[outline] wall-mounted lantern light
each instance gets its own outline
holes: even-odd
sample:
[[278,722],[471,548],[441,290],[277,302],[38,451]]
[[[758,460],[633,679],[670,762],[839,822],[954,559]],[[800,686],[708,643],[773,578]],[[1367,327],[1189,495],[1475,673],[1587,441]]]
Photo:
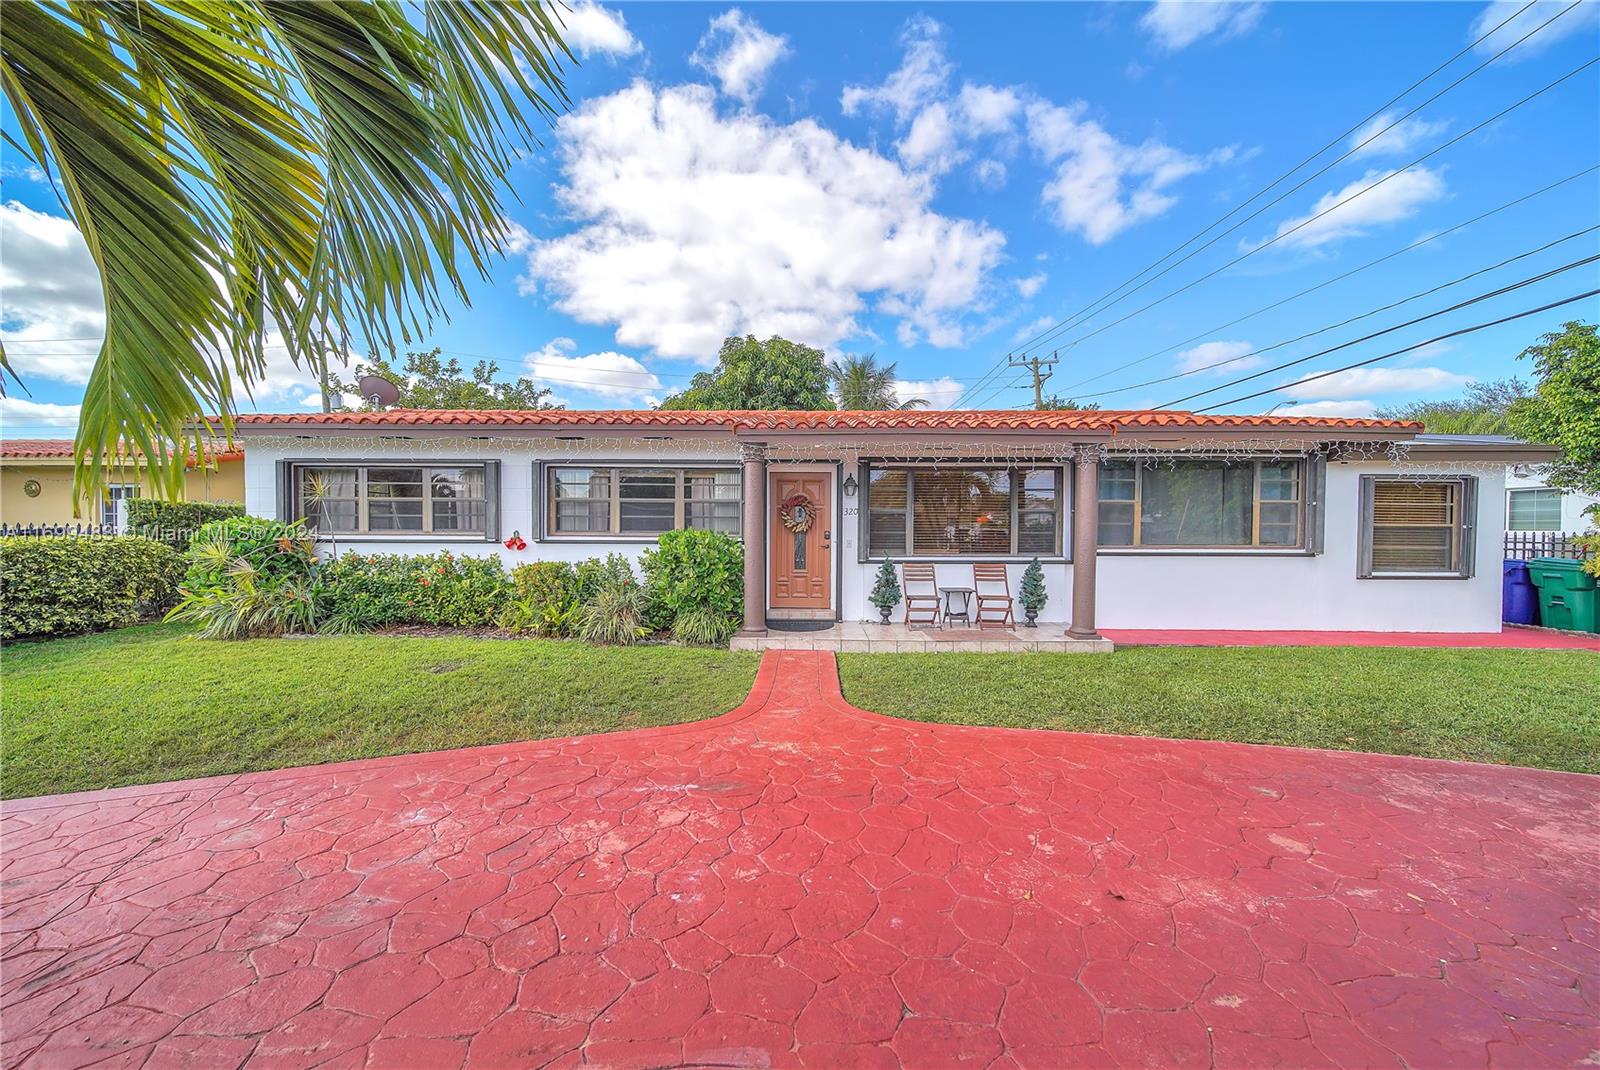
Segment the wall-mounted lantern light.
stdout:
[[848,474],[843,484],[844,493],[846,497],[853,497],[857,494],[858,484],[855,474]]

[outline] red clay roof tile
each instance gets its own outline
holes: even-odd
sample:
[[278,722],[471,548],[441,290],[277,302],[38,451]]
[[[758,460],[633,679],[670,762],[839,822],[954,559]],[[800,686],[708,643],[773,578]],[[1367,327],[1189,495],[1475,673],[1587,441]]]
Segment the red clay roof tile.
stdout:
[[[0,457],[20,459],[70,459],[74,453],[74,441],[70,439],[0,439]],[[244,458],[243,449],[225,449],[219,445],[207,452],[207,461],[212,462],[235,461]],[[191,456],[190,463],[195,462]]]

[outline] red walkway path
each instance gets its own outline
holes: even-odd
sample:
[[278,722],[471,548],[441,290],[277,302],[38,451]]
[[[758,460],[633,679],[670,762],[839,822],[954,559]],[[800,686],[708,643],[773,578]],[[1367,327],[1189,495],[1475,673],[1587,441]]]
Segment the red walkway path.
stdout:
[[880,1066],[1572,1066],[1598,1048],[1600,780],[1556,773],[1233,745],[911,725],[853,711],[841,701],[829,655],[769,653],[749,703],[718,721],[672,729],[364,762],[6,805],[3,816],[3,1060],[6,1066],[478,1067],[731,1065]]

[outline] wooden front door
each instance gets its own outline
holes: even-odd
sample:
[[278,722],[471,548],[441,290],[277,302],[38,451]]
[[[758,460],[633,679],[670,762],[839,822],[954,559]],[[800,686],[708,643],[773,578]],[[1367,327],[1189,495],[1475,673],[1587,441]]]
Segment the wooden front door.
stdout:
[[[831,607],[831,545],[832,541],[831,478],[827,473],[775,473],[772,479],[769,527],[770,559],[770,604],[773,609],[826,610]],[[802,532],[793,531],[784,522],[785,503],[792,501],[811,515],[809,526]]]

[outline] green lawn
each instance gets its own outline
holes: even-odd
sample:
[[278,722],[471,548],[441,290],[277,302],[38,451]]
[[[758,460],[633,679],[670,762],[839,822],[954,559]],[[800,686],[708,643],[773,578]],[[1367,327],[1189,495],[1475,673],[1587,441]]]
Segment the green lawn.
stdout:
[[153,625],[90,636],[10,646],[0,653],[0,795],[11,798],[385,755],[685,722],[723,713],[741,703],[753,682],[758,655],[671,647],[601,648],[566,642],[369,636],[216,642],[190,640],[184,627]]
[[1366,751],[1600,772],[1600,656],[1580,651],[1329,648],[1147,648],[1122,649],[1109,656],[1048,654],[952,654],[842,655],[839,660],[845,696],[858,707],[922,721],[1210,739]]

